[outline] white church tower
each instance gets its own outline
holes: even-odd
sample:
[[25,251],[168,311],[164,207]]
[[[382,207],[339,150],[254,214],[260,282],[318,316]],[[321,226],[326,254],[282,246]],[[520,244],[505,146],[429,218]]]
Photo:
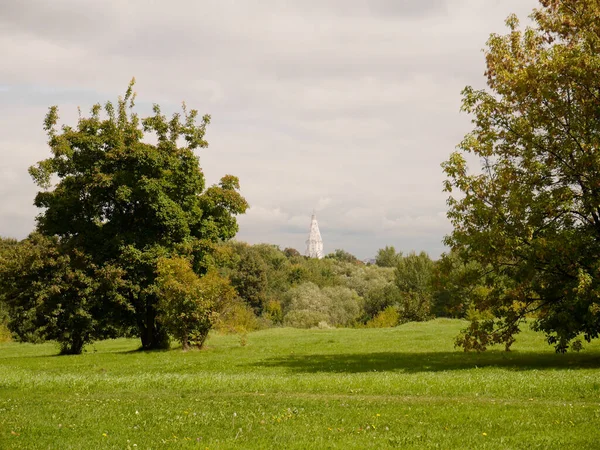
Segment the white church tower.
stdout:
[[315,213],[313,212],[311,220],[310,232],[308,240],[306,241],[307,247],[306,252],[306,256],[311,258],[315,258],[322,259],[324,255],[323,254],[323,243]]

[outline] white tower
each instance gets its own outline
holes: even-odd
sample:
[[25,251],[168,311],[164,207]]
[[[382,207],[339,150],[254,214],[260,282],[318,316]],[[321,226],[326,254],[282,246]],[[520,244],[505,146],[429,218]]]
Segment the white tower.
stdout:
[[309,237],[305,244],[307,244],[306,255],[311,258],[315,258],[322,259],[324,255],[323,254],[323,243],[319,229],[318,223],[316,217],[316,215],[313,211],[311,222]]

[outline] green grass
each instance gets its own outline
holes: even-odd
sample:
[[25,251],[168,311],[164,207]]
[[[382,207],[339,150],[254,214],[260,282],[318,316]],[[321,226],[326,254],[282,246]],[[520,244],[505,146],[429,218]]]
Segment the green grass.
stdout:
[[440,319],[429,323],[409,324],[393,329],[350,329],[316,330],[273,329],[249,334],[247,346],[241,346],[238,337],[213,335],[203,351],[136,352],[139,341],[122,339],[97,343],[80,356],[56,356],[57,348],[51,344],[39,345],[0,343],[0,449],[53,448],[140,448],[427,448],[597,448],[600,444],[600,343],[591,343],[579,354],[556,355],[541,336],[529,331],[523,332],[511,353],[493,350],[483,354],[465,354],[453,348],[453,339],[464,322]]

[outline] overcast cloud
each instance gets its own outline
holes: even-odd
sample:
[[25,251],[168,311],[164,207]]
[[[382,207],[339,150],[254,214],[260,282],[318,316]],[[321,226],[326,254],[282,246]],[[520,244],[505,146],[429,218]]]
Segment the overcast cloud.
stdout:
[[41,124],[48,105],[59,104],[62,120],[73,123],[79,106],[87,111],[93,103],[116,99],[135,75],[140,113],[148,113],[152,102],[160,103],[165,112],[176,112],[181,101],[213,117],[207,135],[210,146],[200,152],[201,163],[210,184],[228,172],[238,176],[251,209],[241,218],[238,239],[253,243],[267,242],[304,251],[312,210],[316,208],[326,253],[340,247],[362,258],[374,256],[378,248],[391,244],[401,251],[424,250],[436,258],[444,250],[441,240],[450,231],[440,166],[470,127],[469,118],[459,112],[460,92],[465,85],[484,86],[484,60],[481,50],[491,32],[504,33],[504,20],[512,11],[524,19],[538,3],[534,0],[276,0],[154,1],[7,0],[0,3],[0,235],[23,238],[33,229],[36,210],[31,204],[36,191],[26,168],[49,154]]

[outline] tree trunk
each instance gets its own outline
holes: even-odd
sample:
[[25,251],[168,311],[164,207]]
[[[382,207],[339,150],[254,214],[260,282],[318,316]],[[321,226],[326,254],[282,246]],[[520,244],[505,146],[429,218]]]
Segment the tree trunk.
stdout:
[[75,336],[69,341],[60,343],[60,355],[77,355],[81,354],[84,346],[84,341],[83,337],[79,336]]
[[157,312],[152,304],[148,304],[150,299],[147,299],[146,309],[142,321],[138,320],[138,324],[142,345],[142,349],[145,350],[168,349],[170,346],[169,337],[166,331],[156,320]]
[[189,341],[188,334],[186,333],[184,333],[182,337],[182,350],[185,351],[189,350]]
[[200,349],[202,348],[206,339],[208,335],[208,331],[201,333],[195,343],[197,348]]

